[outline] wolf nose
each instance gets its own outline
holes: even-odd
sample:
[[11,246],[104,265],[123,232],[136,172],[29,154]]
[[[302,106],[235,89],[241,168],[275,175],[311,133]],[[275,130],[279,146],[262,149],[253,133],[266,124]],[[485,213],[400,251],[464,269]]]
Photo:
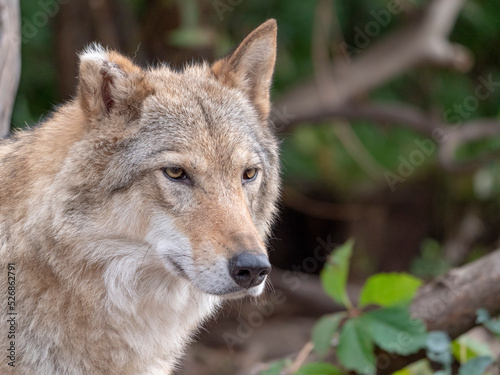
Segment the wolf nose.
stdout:
[[234,281],[241,287],[248,289],[262,283],[271,270],[271,266],[266,255],[255,255],[246,252],[235,256],[229,260],[229,272]]

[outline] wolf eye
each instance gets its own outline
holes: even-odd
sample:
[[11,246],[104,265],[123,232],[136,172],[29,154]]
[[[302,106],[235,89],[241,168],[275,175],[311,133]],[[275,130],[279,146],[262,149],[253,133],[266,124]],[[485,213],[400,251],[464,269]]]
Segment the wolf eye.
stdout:
[[175,180],[186,180],[187,176],[185,172],[182,168],[178,167],[165,167],[163,170],[164,174],[169,178]]
[[243,178],[243,182],[247,182],[251,181],[255,179],[257,175],[257,169],[255,168],[249,168],[245,170],[242,177]]

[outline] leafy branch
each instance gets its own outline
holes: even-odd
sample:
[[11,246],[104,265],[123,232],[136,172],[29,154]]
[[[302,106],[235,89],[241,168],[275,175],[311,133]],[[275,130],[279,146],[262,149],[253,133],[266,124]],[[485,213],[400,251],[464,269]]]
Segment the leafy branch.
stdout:
[[[448,333],[441,331],[428,331],[430,324],[413,316],[411,306],[429,286],[422,287],[422,281],[406,273],[383,273],[375,274],[367,280],[362,288],[357,305],[353,304],[347,293],[347,283],[353,246],[353,241],[348,241],[331,254],[320,276],[325,291],[336,302],[344,306],[346,310],[321,317],[314,326],[312,332],[312,341],[308,343],[294,361],[288,359],[273,363],[262,375],[339,375],[351,373],[370,375],[395,372],[381,369],[378,360],[381,353],[389,353],[393,356],[407,358],[423,353],[431,361],[441,365],[443,369],[433,375],[451,375],[452,365],[455,360],[461,364],[459,375],[482,375],[495,361],[491,354],[463,340],[452,341]],[[500,322],[490,317],[488,310],[478,309],[476,323],[482,324],[493,333],[500,335]],[[319,361],[304,363],[311,351]],[[330,356],[337,365],[323,361],[332,351],[335,356]],[[398,375],[413,374],[408,368],[397,372]]]

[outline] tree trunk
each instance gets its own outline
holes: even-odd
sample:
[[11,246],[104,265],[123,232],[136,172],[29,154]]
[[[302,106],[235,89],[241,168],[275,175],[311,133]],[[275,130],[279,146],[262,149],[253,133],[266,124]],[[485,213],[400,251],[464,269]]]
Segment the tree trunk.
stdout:
[[20,6],[18,0],[0,0],[0,138],[5,137],[9,132],[13,107],[18,87],[21,69],[21,50],[20,45],[21,41],[20,24]]

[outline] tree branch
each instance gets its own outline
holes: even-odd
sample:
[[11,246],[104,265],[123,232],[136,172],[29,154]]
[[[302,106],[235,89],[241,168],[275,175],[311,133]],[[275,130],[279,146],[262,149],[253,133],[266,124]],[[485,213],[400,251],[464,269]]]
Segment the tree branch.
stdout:
[[[500,248],[474,262],[458,268],[453,269],[446,274],[423,286],[419,291],[411,306],[412,317],[423,320],[428,331],[438,330],[447,332],[451,338],[455,338],[467,332],[476,325],[476,311],[481,308],[486,309],[493,316],[500,314]],[[282,292],[292,302],[290,306],[307,306],[307,312],[322,316],[343,309],[325,295],[319,276],[296,273],[294,280],[301,280],[290,284],[290,271],[273,270],[271,276],[274,287]],[[391,353],[379,352],[377,357],[381,360],[378,366],[378,375],[388,375],[407,366],[412,363],[425,357],[425,352],[421,351],[410,356],[401,356]],[[360,291],[360,287],[349,284],[348,290],[351,300],[356,301]]]
[[[471,54],[463,47],[450,43],[447,38],[463,5],[466,0],[434,0],[429,2],[423,13],[415,22],[395,31],[369,48],[351,61],[339,59],[332,65],[329,73],[323,73],[321,77],[299,85],[291,90],[275,104],[277,108],[292,108],[297,117],[310,118],[328,109],[332,110],[386,82],[398,75],[412,68],[427,63],[458,68],[463,71],[469,69],[472,64]],[[278,126],[283,125],[278,122]]]
[[443,330],[449,333],[451,337],[455,338],[471,329],[475,326],[476,311],[480,308],[485,308],[494,316],[500,314],[500,267],[500,250],[496,250],[474,262],[450,271],[445,275],[422,287],[412,304],[412,316],[423,320],[429,330]]
[[[495,119],[483,119],[473,120],[457,125],[450,125],[412,106],[399,103],[386,103],[384,104],[347,104],[343,106],[322,109],[315,113],[297,115],[293,113],[287,113],[287,107],[284,108],[285,116],[277,112],[273,122],[280,132],[287,132],[302,123],[314,123],[328,119],[364,120],[385,125],[389,124],[405,126],[429,138],[440,138],[438,160],[444,168],[454,171],[462,171],[474,168],[493,158],[497,158],[498,154],[486,154],[472,161],[458,162],[454,158],[456,150],[465,143],[495,136],[500,136],[500,122]],[[279,127],[284,121],[287,123],[286,127]]]
[[[412,315],[416,318],[422,319],[427,327],[428,331],[439,330],[447,332],[451,337],[455,338],[468,331],[475,326],[476,314],[477,309],[484,308],[493,316],[500,314],[500,264],[500,249],[474,262],[452,270],[445,275],[422,287],[411,306]],[[423,357],[423,352],[410,357],[394,357],[389,366],[378,372],[379,375],[388,375]]]
[[[364,103],[362,104],[348,104],[338,107],[325,108],[313,113],[303,114],[291,113],[286,116],[280,116],[279,112],[275,115],[276,119],[272,119],[274,124],[280,132],[288,132],[295,127],[304,122],[313,123],[330,119],[361,120],[384,124],[399,124],[407,127],[425,135],[431,136],[433,131],[437,128],[443,126],[441,122],[432,118],[417,108],[401,103],[369,104]],[[285,120],[287,126],[280,126]],[[285,114],[288,107],[284,107]],[[280,106],[275,109],[279,110]]]
[[321,121],[327,119],[362,120],[384,124],[389,123],[403,125],[432,138],[436,132],[447,135],[439,145],[438,160],[444,168],[454,171],[466,171],[476,168],[492,158],[497,158],[499,154],[485,154],[473,160],[462,162],[455,161],[456,150],[465,143],[500,134],[500,122],[494,119],[485,119],[466,122],[460,126],[453,125],[431,116],[416,108],[404,104],[364,105],[353,104],[355,98],[384,83],[401,73],[422,64],[429,63],[465,70],[471,67],[472,57],[464,47],[449,42],[448,37],[466,0],[433,0],[428,3],[422,14],[411,23],[387,36],[351,61],[339,59],[330,67],[321,48],[326,42],[321,30],[330,27],[331,18],[324,16],[325,10],[318,8],[317,26],[314,35],[315,47],[313,51],[315,58],[317,75],[311,80],[294,88],[277,102],[271,119],[278,130],[286,133],[299,123]]
[[20,44],[21,40],[20,25],[20,9],[18,0],[0,0],[0,139],[9,133],[12,111],[19,82],[21,66],[21,55]]
[[[446,274],[423,286],[419,291],[411,306],[411,311],[414,318],[422,319],[429,331],[437,330],[446,331],[453,339],[473,328],[476,324],[476,311],[481,308],[487,309],[492,316],[500,314],[500,251],[499,249],[473,262],[458,268],[453,269]],[[284,271],[272,270],[272,282],[275,288],[282,291],[291,301],[295,301],[297,306],[307,306],[307,310],[319,315],[331,313],[341,308],[326,296],[322,288],[319,277],[312,275],[297,276],[296,279],[302,282],[291,284],[288,280]],[[378,375],[388,375],[424,357],[426,353],[422,351],[411,356],[405,357],[394,354],[385,353],[379,357],[384,359],[384,364],[379,366]],[[360,288],[349,284],[349,294],[351,299],[355,301]],[[387,365],[387,358],[391,360]]]
[[489,154],[479,157],[475,160],[471,160],[464,162],[458,162],[454,161],[454,156],[457,149],[466,142],[476,141],[482,139],[500,135],[500,122],[495,119],[480,119],[478,120],[473,120],[465,123],[459,127],[451,128],[447,133],[446,140],[441,146],[439,150],[439,158],[441,165],[450,170],[462,170],[471,169],[481,165],[492,157],[498,158],[498,154]]

